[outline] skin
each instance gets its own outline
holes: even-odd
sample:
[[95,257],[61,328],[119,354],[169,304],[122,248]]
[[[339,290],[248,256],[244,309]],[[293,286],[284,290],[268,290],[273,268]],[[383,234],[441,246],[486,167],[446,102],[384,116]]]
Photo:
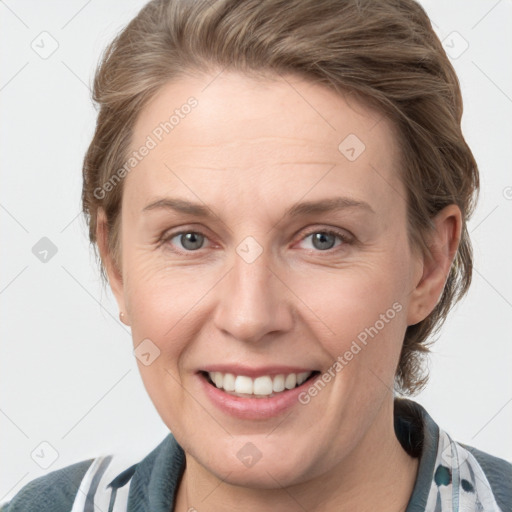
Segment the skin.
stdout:
[[[127,324],[131,325],[134,347],[148,337],[161,353],[148,367],[138,362],[143,382],[157,410],[186,453],[186,469],[177,494],[176,511],[194,507],[199,511],[331,511],[404,511],[416,480],[417,462],[402,449],[393,430],[393,383],[405,329],[427,317],[440,297],[460,239],[461,212],[452,204],[438,214],[430,241],[432,252],[428,258],[411,249],[407,239],[406,193],[397,171],[399,156],[393,126],[373,109],[295,76],[280,76],[258,80],[225,70],[221,75],[187,77],[165,85],[143,110],[135,125],[131,148],[139,148],[156,126],[193,95],[199,103],[125,178],[121,222],[121,262],[116,263],[107,248],[105,217],[100,211],[97,238],[111,287]],[[403,308],[307,405],[298,404],[275,418],[260,420],[237,419],[222,412],[204,395],[196,371],[207,364],[228,362],[258,366],[285,364],[326,371],[364,329],[372,325],[397,301]],[[354,208],[287,219],[283,212],[297,202],[329,198],[343,196],[367,202],[374,213]],[[150,203],[169,196],[206,204],[214,216],[208,220],[164,209],[142,210]],[[355,161],[349,161],[337,147],[350,134],[355,134],[367,147]],[[335,237],[327,250],[314,245],[311,232],[319,233],[332,228],[353,239],[347,243]],[[264,250],[251,264],[245,261],[235,250],[250,235]],[[261,460],[247,469],[235,455],[249,441],[262,453]],[[203,245],[194,251],[176,232],[203,232]]]

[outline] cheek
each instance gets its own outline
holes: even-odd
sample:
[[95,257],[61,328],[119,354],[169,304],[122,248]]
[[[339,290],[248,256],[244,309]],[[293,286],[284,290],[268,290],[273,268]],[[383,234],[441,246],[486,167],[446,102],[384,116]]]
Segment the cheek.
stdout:
[[148,337],[158,348],[162,357],[158,361],[169,368],[178,366],[189,347],[193,344],[193,340],[197,338],[203,322],[198,320],[198,315],[204,308],[205,298],[218,280],[219,270],[211,268],[200,271],[193,265],[168,265],[161,255],[142,249],[137,249],[126,260],[125,300],[130,317],[133,339],[135,345]]
[[402,251],[402,256],[398,253],[381,253],[373,259],[373,263],[360,264],[340,271],[318,273],[313,281],[303,282],[293,287],[294,291],[315,314],[316,320],[309,325],[315,326],[314,338],[322,341],[323,348],[334,363],[340,356],[353,378],[367,377],[368,371],[361,367],[371,367],[376,374],[387,381],[392,380],[399,355],[406,327],[406,302],[409,290],[407,281],[402,274],[408,263]]

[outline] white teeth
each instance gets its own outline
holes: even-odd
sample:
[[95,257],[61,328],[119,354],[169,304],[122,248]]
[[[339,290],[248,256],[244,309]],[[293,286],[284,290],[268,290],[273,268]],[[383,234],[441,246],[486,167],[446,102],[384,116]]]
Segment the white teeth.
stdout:
[[227,392],[244,395],[251,395],[263,397],[274,396],[274,394],[279,393],[287,389],[292,389],[302,384],[311,376],[312,372],[302,372],[297,374],[293,373],[287,375],[281,374],[273,376],[261,376],[254,379],[247,376],[239,375],[238,376],[231,373],[213,372],[209,372],[208,375],[217,388],[221,388]]
[[220,388],[223,387],[223,376],[221,372],[214,372],[214,378],[212,379],[216,386],[216,387]]
[[275,392],[279,392],[284,391],[285,387],[285,376],[281,374],[274,377],[273,382],[273,391]]
[[288,376],[287,374],[285,381],[285,385],[286,389],[293,389],[295,386],[296,388],[297,378],[296,374],[289,374]]
[[297,385],[301,385],[307,379],[311,373],[312,372],[302,372],[297,375]]
[[224,375],[222,388],[226,391],[235,391],[235,377],[234,375],[230,373],[229,373],[224,374]]
[[235,392],[238,393],[252,394],[253,392],[253,381],[250,377],[244,376],[237,376],[235,380]]
[[253,390],[254,395],[270,395],[273,390],[273,383],[271,377],[267,376],[257,377],[254,381]]

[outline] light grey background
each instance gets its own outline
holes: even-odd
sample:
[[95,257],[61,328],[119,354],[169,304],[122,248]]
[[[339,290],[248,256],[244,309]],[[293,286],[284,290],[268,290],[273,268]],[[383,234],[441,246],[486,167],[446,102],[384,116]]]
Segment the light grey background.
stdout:
[[[144,0],[6,1],[0,1],[0,142],[1,187],[0,192],[1,252],[0,295],[1,318],[0,477],[0,502],[9,499],[29,481],[47,472],[116,449],[131,453],[135,461],[159,443],[168,432],[145,392],[133,355],[129,329],[118,322],[118,310],[110,292],[103,291],[80,211],[81,161],[93,132],[95,117],[89,89],[97,60],[108,41],[137,13]],[[512,229],[512,175],[510,171],[510,152],[512,137],[512,1],[506,0],[422,1],[459,74],[465,103],[463,130],[481,168],[482,194],[474,219],[469,224],[475,250],[475,280],[468,298],[453,311],[431,356],[431,383],[417,399],[437,422],[456,439],[512,461],[512,342]],[[44,236],[50,239],[58,251],[43,263],[31,250]]]

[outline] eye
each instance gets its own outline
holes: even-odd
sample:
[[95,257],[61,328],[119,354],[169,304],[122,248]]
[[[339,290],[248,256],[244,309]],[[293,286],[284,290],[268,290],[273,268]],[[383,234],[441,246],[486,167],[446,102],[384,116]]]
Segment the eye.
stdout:
[[[311,247],[307,248],[309,249],[313,248],[319,251],[325,252],[344,244],[350,243],[350,239],[348,235],[331,229],[315,229],[317,230],[311,231],[304,236],[301,241],[306,240],[311,237]],[[336,245],[336,239],[340,240],[340,244]]]
[[[311,237],[310,247],[306,247],[306,249],[311,249],[322,252],[327,252],[334,248],[351,243],[351,239],[349,235],[336,230],[328,229],[316,229],[310,231],[303,236],[301,242]],[[203,248],[205,241],[209,240],[205,234],[199,231],[187,230],[189,231],[182,231],[169,234],[162,239],[163,243],[171,245],[175,251],[179,253],[196,252]],[[336,239],[340,242],[336,246]]]
[[[165,237],[163,241],[172,245],[176,247],[179,242],[183,249],[178,248],[178,252],[191,252],[196,251],[202,248],[204,241],[208,239],[203,233],[195,231],[181,231],[181,232],[170,234],[166,237]],[[176,243],[172,241],[176,239]]]

